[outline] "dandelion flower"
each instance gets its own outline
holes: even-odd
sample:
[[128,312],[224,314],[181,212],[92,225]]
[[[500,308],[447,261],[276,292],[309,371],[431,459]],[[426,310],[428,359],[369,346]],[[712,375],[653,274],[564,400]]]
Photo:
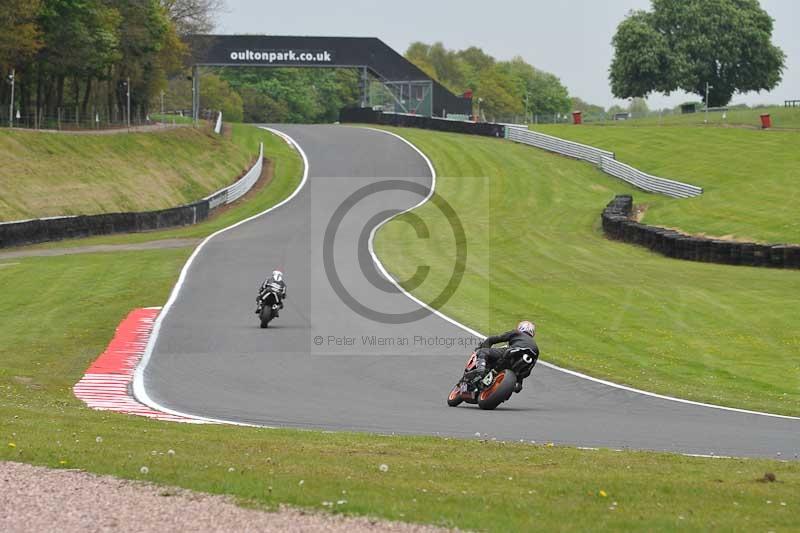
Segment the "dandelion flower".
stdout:
[[597,493],[602,497],[607,497],[607,493],[603,490],[602,489]]
[[95,440],[96,440],[97,443],[101,443],[103,442],[103,438],[101,436],[97,436]]
[[386,464],[380,464],[379,467],[380,472],[384,472],[382,473],[388,472],[389,468],[390,467]]
[[149,468],[146,466],[142,466],[140,469],[140,473],[145,475],[149,473]]

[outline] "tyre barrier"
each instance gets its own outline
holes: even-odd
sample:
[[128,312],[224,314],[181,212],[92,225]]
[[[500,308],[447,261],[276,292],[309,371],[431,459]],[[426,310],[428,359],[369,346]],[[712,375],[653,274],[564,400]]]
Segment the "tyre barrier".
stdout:
[[56,217],[0,223],[0,249],[5,248],[67,239],[123,233],[142,232],[196,224],[205,220],[217,207],[231,203],[249,191],[259,178],[263,167],[263,145],[262,143],[258,160],[248,172],[234,184],[202,200],[182,206],[155,211],[116,213]]
[[388,113],[368,108],[345,108],[340,111],[340,123],[363,123],[402,127],[410,127],[448,132],[469,134],[503,138],[505,134],[506,125],[493,123],[480,123],[409,114],[395,113]]
[[646,225],[631,219],[633,208],[633,198],[629,195],[617,195],[606,207],[601,216],[603,232],[608,238],[642,246],[668,257],[677,259],[733,265],[779,268],[800,269],[800,245],[788,244],[764,244],[722,240],[691,236],[674,230]]
[[61,217],[14,222],[0,224],[0,249],[15,246],[76,238],[123,233],[140,232],[194,224],[207,218],[210,211],[208,201],[203,200],[192,204],[158,211],[118,213]]

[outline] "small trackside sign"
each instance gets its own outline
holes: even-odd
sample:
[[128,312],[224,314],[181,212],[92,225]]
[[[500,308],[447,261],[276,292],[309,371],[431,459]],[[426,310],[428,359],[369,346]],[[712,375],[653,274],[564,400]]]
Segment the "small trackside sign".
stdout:
[[255,50],[246,49],[244,50],[235,50],[230,52],[229,57],[232,61],[248,63],[281,64],[332,64],[334,59],[333,53],[327,50]]

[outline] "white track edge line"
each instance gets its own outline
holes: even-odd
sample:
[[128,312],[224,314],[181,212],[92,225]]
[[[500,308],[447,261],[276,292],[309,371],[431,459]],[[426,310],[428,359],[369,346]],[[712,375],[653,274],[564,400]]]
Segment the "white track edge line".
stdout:
[[[432,179],[431,189],[427,197],[416,205],[387,219],[376,226],[370,233],[368,244],[369,252],[375,264],[382,274],[406,296],[444,320],[479,338],[486,339],[485,335],[457,321],[437,310],[432,308],[405,290],[389,273],[374,251],[373,240],[377,230],[396,217],[419,207],[428,201],[434,193],[436,184],[436,172],[429,158],[415,145],[403,137],[393,132],[376,128],[362,127],[366,129],[379,132],[396,137],[406,143],[422,157],[429,167]],[[668,396],[642,390],[594,377],[575,371],[563,368],[551,363],[540,360],[540,364],[557,371],[607,386],[651,397],[674,402],[740,413],[792,420],[800,420],[800,417],[749,410],[700,402]]]
[[193,261],[205,245],[216,236],[262,216],[284,205],[293,199],[304,187],[308,179],[309,164],[305,153],[297,142],[288,135],[272,128],[266,127],[260,127],[281,138],[293,147],[301,156],[304,166],[303,176],[301,182],[289,197],[275,205],[255,215],[219,230],[205,238],[195,249],[185,264],[167,302],[156,319],[144,353],[134,373],[132,388],[134,398],[143,404],[155,410],[182,417],[212,423],[221,423],[242,426],[268,428],[269,426],[213,418],[190,414],[171,409],[161,405],[150,397],[146,390],[144,383],[144,372],[151,358],[163,320],[170,310],[177,298],[184,283]]

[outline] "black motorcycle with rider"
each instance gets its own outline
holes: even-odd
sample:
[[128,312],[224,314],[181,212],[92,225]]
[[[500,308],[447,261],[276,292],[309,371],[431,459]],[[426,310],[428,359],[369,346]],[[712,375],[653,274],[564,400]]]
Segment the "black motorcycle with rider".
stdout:
[[[534,339],[536,333],[535,324],[526,320],[520,322],[514,330],[495,336],[487,337],[469,358],[462,377],[449,394],[447,402],[449,406],[454,407],[464,402],[477,405],[482,409],[491,410],[510,398],[512,394],[521,392],[523,380],[529,376],[539,358],[539,349]],[[494,345],[506,342],[506,346],[494,349]]]
[[279,316],[279,310],[284,308],[283,300],[285,300],[287,296],[286,284],[283,278],[283,273],[276,269],[260,286],[256,300],[257,306],[255,313],[259,316],[261,328],[267,328],[270,322]]

